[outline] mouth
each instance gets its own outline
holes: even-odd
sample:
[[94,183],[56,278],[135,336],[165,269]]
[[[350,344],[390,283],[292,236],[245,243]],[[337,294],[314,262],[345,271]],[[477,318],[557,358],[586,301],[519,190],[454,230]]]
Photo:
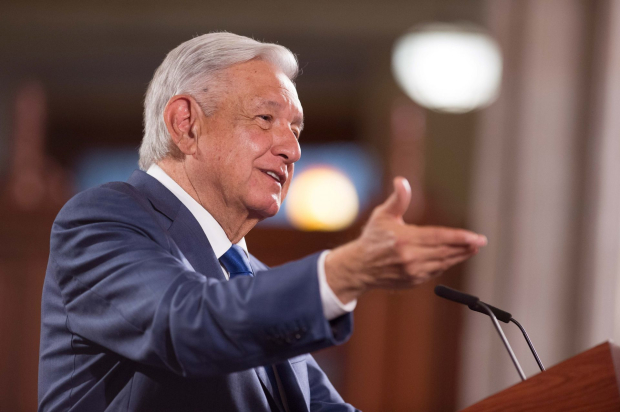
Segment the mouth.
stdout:
[[285,177],[273,171],[267,170],[261,170],[263,173],[270,177],[281,186],[282,186],[284,182],[286,179]]

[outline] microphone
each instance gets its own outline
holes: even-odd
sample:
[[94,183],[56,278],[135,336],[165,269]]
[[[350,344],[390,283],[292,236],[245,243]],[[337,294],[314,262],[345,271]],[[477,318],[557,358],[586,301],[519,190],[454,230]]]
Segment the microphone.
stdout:
[[[498,320],[508,324],[512,318],[511,314],[507,312],[493,306],[487,303],[485,303],[487,307],[491,310]],[[486,315],[487,313],[478,303],[475,305],[467,305],[471,310],[476,311],[482,313]]]
[[[435,293],[441,297],[467,306],[472,310],[482,313],[486,315],[487,313],[479,304],[479,298],[451,288],[441,285],[435,286]],[[489,308],[493,312],[497,319],[505,323],[509,322],[511,318],[511,314],[486,303]]]
[[475,305],[479,302],[479,298],[442,285],[437,285],[434,290],[436,295],[449,300],[469,306]]
[[481,306],[480,303],[484,304],[495,316],[499,320],[505,323],[512,322],[520,329],[541,371],[545,371],[546,370],[539,357],[535,348],[523,326],[507,312],[493,306],[480,301],[479,298],[454,289],[452,289],[443,285],[437,285],[434,292],[439,296],[453,301],[467,305],[470,309],[484,314],[490,316],[486,309]]
[[504,334],[502,329],[498,322],[495,314],[488,305],[480,301],[478,297],[461,292],[447,287],[443,285],[439,285],[435,287],[435,294],[443,298],[467,305],[471,310],[474,307],[479,308],[480,312],[488,314],[491,318],[492,322],[498,333],[522,381],[526,380],[526,377],[508,341]]

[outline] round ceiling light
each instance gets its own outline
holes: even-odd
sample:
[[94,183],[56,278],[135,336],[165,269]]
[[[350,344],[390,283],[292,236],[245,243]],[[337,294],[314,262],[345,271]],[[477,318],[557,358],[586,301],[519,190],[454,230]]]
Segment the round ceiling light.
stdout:
[[418,28],[404,35],[395,43],[392,59],[392,67],[397,82],[408,95],[419,104],[433,110],[457,113],[461,113],[485,106],[493,102],[498,95],[502,69],[502,59],[499,47],[495,40],[479,28],[468,25],[429,24]]

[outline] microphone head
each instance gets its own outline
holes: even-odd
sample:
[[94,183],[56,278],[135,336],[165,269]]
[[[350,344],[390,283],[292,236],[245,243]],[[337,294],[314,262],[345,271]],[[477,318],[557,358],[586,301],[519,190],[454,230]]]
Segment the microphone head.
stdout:
[[[499,321],[501,321],[505,323],[509,323],[512,318],[511,313],[505,311],[495,307],[489,304],[486,304],[491,310]],[[477,303],[473,305],[468,305],[471,310],[488,315],[488,313]]]
[[459,303],[469,306],[475,306],[479,300],[479,298],[456,290],[442,285],[437,285],[434,290],[436,295],[443,298]]

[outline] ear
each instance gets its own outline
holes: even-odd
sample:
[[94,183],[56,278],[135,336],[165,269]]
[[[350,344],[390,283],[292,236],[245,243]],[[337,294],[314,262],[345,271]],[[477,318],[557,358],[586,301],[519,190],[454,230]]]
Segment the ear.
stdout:
[[174,143],[184,155],[191,156],[197,152],[197,136],[199,135],[200,117],[201,111],[198,105],[192,97],[185,95],[179,95],[171,97],[164,110],[164,120],[168,131]]

